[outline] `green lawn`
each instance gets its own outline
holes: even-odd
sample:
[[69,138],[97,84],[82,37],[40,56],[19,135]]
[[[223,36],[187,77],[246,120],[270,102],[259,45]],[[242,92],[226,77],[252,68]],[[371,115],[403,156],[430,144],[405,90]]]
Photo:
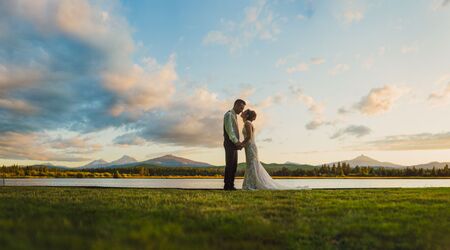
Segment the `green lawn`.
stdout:
[[210,249],[417,249],[450,249],[450,188],[406,189],[315,190],[301,191],[244,191],[226,192],[218,190],[176,190],[88,188],[12,187],[0,187],[0,249]]

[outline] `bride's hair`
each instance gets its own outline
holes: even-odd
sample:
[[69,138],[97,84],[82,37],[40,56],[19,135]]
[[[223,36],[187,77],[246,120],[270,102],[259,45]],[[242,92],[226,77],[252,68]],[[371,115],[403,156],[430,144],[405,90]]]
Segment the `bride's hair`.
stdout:
[[245,111],[246,117],[246,119],[252,121],[254,121],[255,120],[257,115],[255,111],[248,109]]

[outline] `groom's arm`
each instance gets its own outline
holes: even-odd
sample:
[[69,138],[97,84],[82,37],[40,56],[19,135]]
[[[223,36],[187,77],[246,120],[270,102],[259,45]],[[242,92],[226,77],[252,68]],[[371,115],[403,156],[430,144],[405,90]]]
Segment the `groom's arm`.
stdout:
[[229,138],[234,144],[238,144],[239,142],[238,138],[236,136],[236,132],[234,127],[233,124],[235,122],[233,118],[232,119],[232,114],[229,112],[227,112],[224,119],[225,119],[225,130]]

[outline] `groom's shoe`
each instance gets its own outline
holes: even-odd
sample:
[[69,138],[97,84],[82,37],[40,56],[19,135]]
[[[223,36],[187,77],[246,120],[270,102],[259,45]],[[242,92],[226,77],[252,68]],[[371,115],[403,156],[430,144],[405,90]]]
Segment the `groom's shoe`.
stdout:
[[229,191],[234,191],[237,189],[233,186],[229,187],[231,186],[226,186],[225,185],[224,190]]

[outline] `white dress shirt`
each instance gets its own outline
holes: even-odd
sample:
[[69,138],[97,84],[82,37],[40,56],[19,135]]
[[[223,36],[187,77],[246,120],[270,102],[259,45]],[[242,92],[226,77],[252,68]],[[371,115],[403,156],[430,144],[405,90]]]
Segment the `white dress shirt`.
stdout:
[[230,140],[235,144],[239,142],[239,138],[237,122],[237,116],[235,111],[233,110],[235,109],[232,109],[226,113],[224,117],[224,124],[225,130]]

